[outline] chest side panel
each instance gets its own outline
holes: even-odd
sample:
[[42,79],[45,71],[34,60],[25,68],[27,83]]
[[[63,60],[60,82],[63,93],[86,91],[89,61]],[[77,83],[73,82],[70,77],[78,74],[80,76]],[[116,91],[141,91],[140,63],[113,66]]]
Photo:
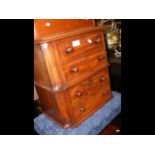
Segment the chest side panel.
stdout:
[[38,45],[39,46],[34,46],[34,78],[36,83],[43,86],[48,87],[52,86],[51,85],[49,77],[47,68],[45,62],[41,47]]

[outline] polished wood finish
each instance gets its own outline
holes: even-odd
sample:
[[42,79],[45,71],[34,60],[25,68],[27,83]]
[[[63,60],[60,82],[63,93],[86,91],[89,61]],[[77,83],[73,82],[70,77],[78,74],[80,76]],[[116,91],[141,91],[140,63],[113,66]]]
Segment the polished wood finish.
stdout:
[[103,49],[104,47],[103,36],[103,32],[101,31],[97,32],[93,32],[85,34],[84,36],[85,50],[90,50],[94,48],[97,48],[102,46]]
[[103,32],[104,27],[103,26],[99,26],[97,27],[93,27],[85,28],[77,29],[63,33],[60,32],[60,33],[46,35],[41,38],[37,40],[36,39],[34,44],[46,43],[44,42],[46,42],[59,40],[60,42],[60,39],[64,38],[73,37],[79,35],[81,35],[87,33],[95,32],[100,31],[102,34]]
[[70,81],[77,78],[77,77],[87,73],[88,69],[88,64],[86,60],[86,58],[82,58],[78,59],[64,65],[64,71],[66,79],[66,82]]
[[96,68],[101,65],[107,63],[107,60],[106,55],[104,50],[100,50],[92,54],[87,57],[87,61],[89,65],[90,69],[92,69]]
[[[62,62],[64,62],[68,61],[75,56],[84,52],[84,48],[83,47],[84,45],[82,37],[79,34],[79,36],[67,38],[68,39],[64,39],[58,42],[57,45],[59,55]],[[78,46],[73,47],[72,44],[73,41],[77,41],[75,40],[79,41],[80,45]]]
[[[105,74],[105,71],[100,71],[100,72],[94,75],[83,81],[79,84],[79,83],[72,87],[66,91],[66,96],[68,99],[69,104],[70,102],[70,106],[72,113],[72,119],[74,119],[75,125],[81,119],[86,119],[89,115],[93,113],[100,107],[106,103],[111,97],[111,91],[109,83],[109,77],[107,71]],[[104,80],[100,80],[103,79],[104,77]]]
[[90,27],[95,26],[94,20],[89,19],[85,20],[87,19],[77,19],[79,20],[71,19],[61,19],[63,20],[55,19],[36,19],[38,20],[34,20],[35,32],[35,39],[39,39],[50,34],[54,34],[62,32],[70,31],[70,30],[82,28],[86,27]]
[[[48,31],[44,26],[46,20],[35,20],[35,25],[37,24],[36,30],[39,35],[40,33],[40,40],[35,40],[34,45],[34,61],[35,83],[38,94],[45,114],[54,121],[64,128],[73,128],[79,125],[83,121],[96,111],[102,106],[112,97],[110,83],[107,57],[104,40],[104,37],[102,33],[102,28],[96,27],[95,28],[93,24],[89,24],[94,20],[87,21],[83,20],[73,20],[78,22],[76,26],[73,21],[65,21],[67,25],[62,29],[63,25],[59,24],[62,22],[61,20],[57,21],[52,20],[52,23],[59,23],[57,27],[50,27]],[[58,35],[58,30],[61,32]],[[77,27],[80,28],[77,31]]]
[[35,57],[34,62],[34,67],[35,73],[34,71],[35,82],[36,82],[41,85],[43,85],[47,87],[51,87],[49,86],[51,85],[49,76],[47,70],[44,58],[44,55],[43,54],[40,46],[35,46],[34,51],[34,59]]

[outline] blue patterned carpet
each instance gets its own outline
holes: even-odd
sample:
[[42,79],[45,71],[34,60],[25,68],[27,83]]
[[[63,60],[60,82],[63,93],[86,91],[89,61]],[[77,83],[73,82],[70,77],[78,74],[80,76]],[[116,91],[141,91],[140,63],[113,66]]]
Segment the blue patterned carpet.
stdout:
[[76,128],[72,129],[73,128],[65,129],[64,129],[60,127],[49,119],[43,114],[41,114],[37,117],[34,120],[34,128],[37,133],[41,135],[96,135],[100,133],[121,111],[121,94],[117,92],[113,92],[113,98],[105,105],[96,112],[86,120],[80,125]]

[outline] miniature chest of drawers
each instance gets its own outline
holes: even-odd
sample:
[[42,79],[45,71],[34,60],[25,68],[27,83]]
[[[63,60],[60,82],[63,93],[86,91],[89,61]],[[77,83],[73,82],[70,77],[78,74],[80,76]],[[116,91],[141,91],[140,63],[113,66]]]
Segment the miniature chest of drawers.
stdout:
[[110,100],[112,96],[109,77],[108,64],[102,27],[94,27],[94,20],[35,20],[34,24],[35,28],[34,56],[34,72],[35,84],[38,94],[40,101],[41,101],[43,110],[46,115],[63,128],[73,128],[77,126],[100,108]]

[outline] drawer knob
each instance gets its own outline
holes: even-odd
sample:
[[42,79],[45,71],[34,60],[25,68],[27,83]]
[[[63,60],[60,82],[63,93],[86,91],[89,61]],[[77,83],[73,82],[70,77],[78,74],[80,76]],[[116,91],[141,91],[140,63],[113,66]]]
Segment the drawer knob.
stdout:
[[68,53],[68,54],[73,52],[73,48],[71,47],[70,47],[66,49],[66,53]]
[[98,60],[101,61],[105,59],[104,56],[98,56]]
[[93,83],[93,81],[91,80],[89,80],[89,85],[92,85]]
[[103,95],[104,97],[107,93],[107,91],[103,91]]
[[80,92],[76,92],[76,96],[80,97],[84,94],[83,93],[79,91]]
[[50,21],[49,23],[48,21],[45,25],[47,26],[45,27],[50,27],[51,25]]
[[80,111],[83,112],[85,111],[85,108],[81,107],[80,106]]
[[87,42],[90,44],[92,44],[92,40],[91,39],[87,39]]
[[100,38],[96,38],[94,41],[95,44],[101,43],[99,42],[101,41]]
[[74,67],[70,70],[73,72],[78,72],[79,70],[79,68],[78,67]]
[[105,81],[105,77],[100,77],[100,81],[104,82]]

